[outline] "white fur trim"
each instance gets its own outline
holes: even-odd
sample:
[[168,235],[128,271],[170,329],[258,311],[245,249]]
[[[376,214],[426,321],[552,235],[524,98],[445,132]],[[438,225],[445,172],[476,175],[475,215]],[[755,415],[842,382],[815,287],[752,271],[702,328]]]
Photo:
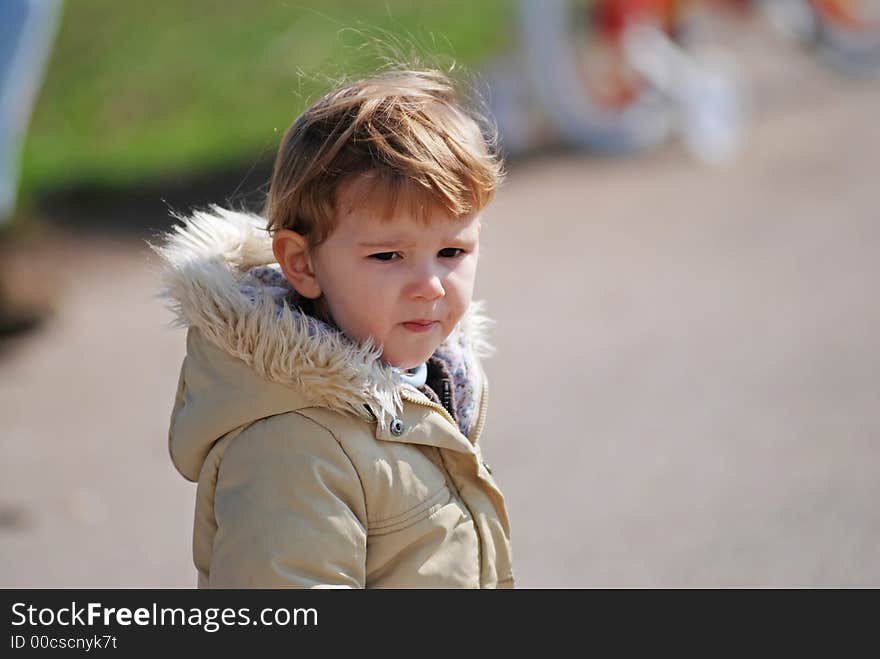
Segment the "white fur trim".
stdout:
[[[339,332],[315,332],[300,312],[286,308],[279,312],[274,299],[267,293],[255,303],[239,289],[239,281],[247,269],[276,262],[264,217],[212,206],[209,211],[199,211],[188,217],[174,216],[182,222],[166,235],[164,246],[150,246],[162,259],[163,296],[167,299],[179,327],[195,327],[218,348],[245,362],[266,380],[295,388],[311,404],[365,417],[374,416],[382,429],[402,406],[399,376],[380,359],[381,352],[369,341],[360,347]],[[447,341],[460,337],[481,357],[492,351],[485,336],[489,321],[482,313],[482,302],[474,302]]]

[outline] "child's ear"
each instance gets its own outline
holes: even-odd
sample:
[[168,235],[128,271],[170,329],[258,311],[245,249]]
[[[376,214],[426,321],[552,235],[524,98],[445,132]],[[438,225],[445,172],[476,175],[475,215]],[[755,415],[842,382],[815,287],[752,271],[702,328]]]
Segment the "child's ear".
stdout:
[[288,229],[282,229],[277,231],[273,239],[273,252],[285,276],[297,291],[306,298],[317,299],[322,293],[314,272],[306,238],[300,234]]

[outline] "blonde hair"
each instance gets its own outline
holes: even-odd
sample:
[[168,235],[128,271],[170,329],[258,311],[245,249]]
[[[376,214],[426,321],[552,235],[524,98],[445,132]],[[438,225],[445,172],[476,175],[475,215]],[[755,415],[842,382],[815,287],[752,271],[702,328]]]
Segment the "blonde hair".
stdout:
[[[480,211],[490,202],[504,176],[503,165],[494,152],[496,133],[482,116],[468,113],[458,104],[456,87],[450,77],[438,70],[404,70],[388,72],[348,84],[326,94],[302,113],[287,130],[278,151],[264,211],[270,232],[288,228],[304,235],[312,248],[326,240],[335,227],[339,187],[357,178],[369,180],[369,185],[361,185],[365,202],[379,205],[385,218],[391,218],[402,203],[418,220],[426,222],[432,209],[440,209],[450,217],[464,217]],[[483,135],[481,121],[490,134]]]

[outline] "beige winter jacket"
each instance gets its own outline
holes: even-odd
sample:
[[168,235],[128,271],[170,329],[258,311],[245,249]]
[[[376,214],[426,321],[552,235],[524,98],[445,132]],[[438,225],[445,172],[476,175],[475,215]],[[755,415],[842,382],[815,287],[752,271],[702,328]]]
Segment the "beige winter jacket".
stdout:
[[168,434],[171,458],[183,477],[198,482],[193,541],[199,587],[513,587],[509,525],[503,496],[483,460],[478,440],[486,418],[487,384],[477,356],[485,353],[484,320],[475,304],[443,346],[457,349],[466,359],[466,382],[455,383],[475,392],[467,437],[448,410],[399,378],[369,345],[358,347],[339,332],[283,302],[294,292],[253,273],[272,271],[271,242],[260,217],[215,208],[187,219],[158,250],[165,266],[165,286],[179,323],[188,328],[186,352]]

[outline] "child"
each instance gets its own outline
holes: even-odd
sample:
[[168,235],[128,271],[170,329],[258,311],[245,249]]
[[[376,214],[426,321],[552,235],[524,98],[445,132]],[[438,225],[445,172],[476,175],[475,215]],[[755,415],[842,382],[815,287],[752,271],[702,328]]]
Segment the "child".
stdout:
[[503,174],[474,119],[458,106],[452,81],[437,71],[397,71],[349,84],[322,97],[292,124],[279,148],[263,217],[214,208],[179,225],[159,250],[166,268],[166,287],[180,323],[188,327],[187,346],[168,435],[172,461],[183,476],[198,483],[194,528],[194,555],[199,587],[513,587],[509,525],[503,499],[477,444],[486,418],[487,383],[478,358],[486,354],[485,321],[472,297],[479,248],[480,212],[491,199]]

